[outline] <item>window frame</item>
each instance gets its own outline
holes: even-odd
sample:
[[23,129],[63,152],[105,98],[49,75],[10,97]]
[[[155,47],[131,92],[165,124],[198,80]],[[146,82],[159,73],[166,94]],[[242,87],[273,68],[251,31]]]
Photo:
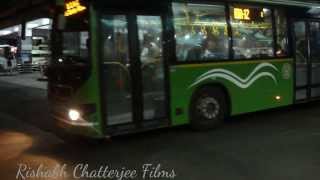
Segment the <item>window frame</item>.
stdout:
[[[173,1],[170,3],[171,19],[172,24],[171,26],[173,29],[173,33],[174,51],[174,55],[173,55],[175,63],[178,64],[192,64],[192,63],[196,64],[205,63],[224,62],[232,58],[232,54],[233,54],[231,49],[232,45],[231,43],[233,39],[231,37],[230,39],[230,34],[232,34],[232,30],[230,33],[230,24],[228,20],[230,18],[228,17],[229,11],[229,7],[228,3],[219,2],[199,1],[194,1],[190,0],[192,1],[182,1],[184,2],[178,1]],[[177,53],[177,42],[175,37],[176,31],[174,22],[174,18],[173,3],[188,3],[192,4],[211,5],[219,5],[224,7],[225,21],[225,22],[227,26],[228,34],[226,37],[226,38],[228,42],[227,57],[229,58],[223,59],[219,59],[221,58],[214,59],[196,60],[189,60],[187,59],[183,61],[182,60],[178,60]]]
[[[170,28],[171,26],[173,34],[172,37],[173,44],[172,42],[173,51],[172,60],[170,61],[171,65],[197,64],[223,63],[230,63],[248,61],[257,61],[273,60],[291,58],[292,56],[292,50],[291,46],[292,46],[291,34],[290,21],[288,16],[288,12],[284,6],[277,6],[264,3],[245,2],[245,3],[230,1],[232,2],[223,2],[219,1],[215,2],[204,0],[186,0],[184,1],[174,0],[169,3],[169,8],[171,23]],[[226,21],[228,29],[229,53],[229,58],[225,59],[218,60],[218,59],[213,60],[189,61],[188,60],[184,61],[179,61],[177,57],[176,45],[177,43],[175,37],[176,31],[174,23],[174,13],[172,5],[174,3],[190,3],[208,5],[222,5],[225,7],[225,11]],[[238,5],[258,7],[267,8],[271,10],[272,16],[271,18],[272,22],[273,46],[272,47],[274,52],[272,57],[259,58],[255,58],[243,59],[244,58],[236,59],[234,57],[234,53],[233,49],[234,43],[234,38],[232,30],[231,19],[231,9],[230,11],[232,5]],[[276,56],[277,30],[275,18],[275,10],[279,10],[283,11],[285,15],[285,19],[287,23],[286,27],[288,43],[288,51],[286,55],[287,56],[279,57]]]

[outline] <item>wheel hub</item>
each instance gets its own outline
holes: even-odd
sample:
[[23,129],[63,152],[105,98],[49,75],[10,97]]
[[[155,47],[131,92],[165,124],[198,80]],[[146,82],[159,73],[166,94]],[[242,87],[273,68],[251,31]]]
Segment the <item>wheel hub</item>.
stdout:
[[211,97],[205,97],[200,100],[197,107],[199,111],[200,115],[208,119],[215,119],[219,114],[220,110],[220,106],[218,102],[215,98]]

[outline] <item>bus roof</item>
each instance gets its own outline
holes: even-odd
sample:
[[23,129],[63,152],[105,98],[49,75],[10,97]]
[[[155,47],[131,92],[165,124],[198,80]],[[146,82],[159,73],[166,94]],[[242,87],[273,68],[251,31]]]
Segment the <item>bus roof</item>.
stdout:
[[318,2],[313,1],[291,0],[235,0],[238,2],[247,2],[258,3],[262,3],[278,5],[296,6],[302,7],[306,7],[319,8],[320,10],[320,3]]
[[[294,6],[299,7],[318,8],[320,9],[320,3],[319,1],[311,0],[211,0],[211,1],[215,2],[213,1],[222,2],[220,1],[227,2],[233,2],[238,3],[236,2],[243,3],[255,3],[259,4],[260,3],[274,5]],[[112,2],[112,3],[117,2],[119,3],[124,2],[130,2],[130,0],[115,0],[111,1],[101,0],[84,0],[82,1],[86,1],[90,2],[90,1],[102,3],[107,3],[105,4]],[[134,0],[137,2],[151,2],[151,0]],[[169,0],[158,0],[158,2],[165,1],[171,1]],[[193,1],[196,2],[196,1],[197,0]]]

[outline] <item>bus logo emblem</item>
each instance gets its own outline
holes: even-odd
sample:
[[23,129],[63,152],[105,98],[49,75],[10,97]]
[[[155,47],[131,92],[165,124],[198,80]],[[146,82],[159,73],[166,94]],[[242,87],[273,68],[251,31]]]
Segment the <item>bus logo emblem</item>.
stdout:
[[283,65],[282,70],[282,75],[283,79],[287,80],[290,79],[292,71],[292,66],[288,63],[287,63]]

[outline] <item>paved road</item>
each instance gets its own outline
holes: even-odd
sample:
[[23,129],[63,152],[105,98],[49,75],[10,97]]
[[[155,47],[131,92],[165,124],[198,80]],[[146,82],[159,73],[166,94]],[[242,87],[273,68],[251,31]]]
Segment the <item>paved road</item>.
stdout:
[[37,89],[27,88],[10,84],[0,83],[0,169],[1,179],[15,179],[19,163],[23,163],[35,169],[41,164],[52,170],[57,165],[66,165],[67,177],[57,179],[72,179],[73,171],[78,163],[88,163],[90,169],[94,170],[101,166],[108,166],[112,169],[138,169],[139,175],[138,180],[142,179],[142,165],[148,163],[161,164],[162,168],[170,172],[173,168],[178,180],[274,180],[299,180],[306,179],[311,180],[320,178],[320,103],[315,103],[276,110],[257,113],[233,118],[220,129],[204,132],[192,132],[186,127],[174,128],[155,131],[134,135],[115,138],[112,142],[105,142],[99,145],[72,145],[64,142],[49,131],[54,127],[47,117],[47,104],[45,100],[45,91]]
[[40,81],[45,79],[43,78],[39,72],[33,72],[35,73],[18,74],[9,76],[5,75],[0,75],[0,81],[3,82],[19,85],[22,85],[27,87],[41,89],[45,90],[47,89],[47,85],[46,81]]

